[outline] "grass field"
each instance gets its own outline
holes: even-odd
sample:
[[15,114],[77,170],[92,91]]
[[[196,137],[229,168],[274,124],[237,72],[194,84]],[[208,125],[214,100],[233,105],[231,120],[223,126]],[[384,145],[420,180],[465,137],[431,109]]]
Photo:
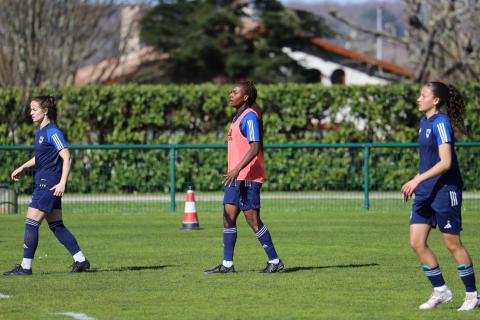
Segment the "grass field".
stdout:
[[[284,273],[268,275],[258,273],[266,264],[266,255],[243,219],[239,219],[235,259],[236,275],[204,275],[203,270],[222,262],[222,236],[221,207],[205,209],[197,202],[201,231],[179,231],[183,214],[181,205],[175,214],[169,213],[166,205],[158,208],[149,204],[100,204],[64,205],[64,221],[75,235],[92,264],[92,273],[69,274],[70,257],[44,224],[40,231],[40,242],[34,263],[34,275],[30,277],[0,277],[0,319],[67,319],[62,313],[73,312],[85,314],[94,319],[479,319],[480,309],[466,314],[455,311],[463,303],[464,290],[454,263],[443,246],[438,232],[432,232],[430,243],[439,258],[446,280],[454,294],[453,302],[431,311],[420,311],[416,307],[430,296],[431,289],[408,245],[408,229],[409,207],[389,206],[389,211],[375,210],[365,213],[357,203],[348,210],[348,201],[341,203],[342,210],[308,208],[294,201],[265,201],[262,216],[271,233],[278,251],[286,266]],[[24,213],[18,215],[0,216],[0,271],[7,271],[20,261],[22,254]],[[479,210],[465,211],[463,240],[476,263],[480,266],[480,244],[477,237],[480,227]],[[330,204],[325,208],[335,208],[335,204]]]

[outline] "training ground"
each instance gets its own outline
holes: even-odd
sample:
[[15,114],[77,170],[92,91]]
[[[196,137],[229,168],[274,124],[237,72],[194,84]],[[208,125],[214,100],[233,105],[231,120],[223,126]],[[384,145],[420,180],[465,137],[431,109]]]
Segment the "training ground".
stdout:
[[[284,201],[264,199],[261,217],[270,230],[278,252],[287,267],[282,273],[265,275],[258,272],[266,265],[266,255],[242,217],[238,221],[238,237],[235,255],[236,274],[220,275],[205,275],[203,270],[222,262],[222,202],[205,204],[197,200],[198,217],[203,231],[180,231],[184,205],[180,201],[176,213],[171,213],[167,205],[156,206],[149,202],[129,203],[64,203],[64,221],[76,237],[92,265],[90,273],[70,274],[71,256],[57,241],[44,222],[40,229],[40,241],[33,267],[34,275],[30,277],[0,277],[0,319],[270,319],[480,319],[480,310],[461,314],[455,310],[463,303],[464,290],[456,270],[456,265],[443,245],[438,230],[432,232],[429,244],[437,254],[444,276],[454,295],[453,302],[431,311],[420,311],[417,306],[429,297],[431,289],[408,243],[408,225],[410,204],[373,207],[368,213],[362,209],[360,202],[350,206],[347,200],[308,206],[303,199]],[[0,215],[0,271],[7,271],[21,261],[24,223],[24,205],[19,215]],[[476,264],[480,266],[480,244],[478,236],[480,228],[479,210],[464,210],[464,230],[462,238]]]

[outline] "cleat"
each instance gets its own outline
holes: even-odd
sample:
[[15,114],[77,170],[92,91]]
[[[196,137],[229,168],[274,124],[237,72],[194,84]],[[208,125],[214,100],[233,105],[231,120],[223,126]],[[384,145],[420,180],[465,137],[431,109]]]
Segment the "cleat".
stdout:
[[219,273],[234,273],[235,271],[235,269],[233,265],[230,267],[226,267],[222,264],[219,265],[211,269],[208,269],[204,271],[204,272],[208,274]]
[[280,260],[279,259],[279,263],[276,264],[272,263],[268,263],[267,261],[267,266],[262,271],[262,273],[275,273],[280,271],[284,269],[284,265],[282,261]]
[[88,260],[86,260],[82,262],[75,261],[72,265],[72,269],[71,272],[74,273],[84,272],[88,270],[90,268],[90,264]]
[[478,307],[479,305],[479,298],[477,294],[477,292],[467,292],[465,296],[465,299],[463,304],[462,305],[457,311],[470,311]]
[[15,268],[10,271],[2,273],[4,274],[2,275],[9,276],[21,276],[32,275],[32,269],[22,269],[24,268],[20,265],[16,265]]
[[430,297],[428,301],[419,306],[419,309],[423,310],[427,310],[436,308],[439,304],[444,304],[449,303],[452,299],[452,292],[448,289],[447,289],[443,291],[434,291]]

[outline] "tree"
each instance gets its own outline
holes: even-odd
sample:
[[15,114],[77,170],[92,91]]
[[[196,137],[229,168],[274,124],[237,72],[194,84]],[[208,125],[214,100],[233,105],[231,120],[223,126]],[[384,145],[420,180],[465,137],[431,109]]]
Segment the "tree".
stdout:
[[395,36],[387,33],[375,31],[352,23],[335,12],[331,12],[332,16],[357,30],[376,36],[383,37],[404,47],[408,51],[410,69],[412,70],[412,80],[416,82],[424,82],[430,79],[438,79],[447,81],[464,80],[480,80],[480,36],[478,32],[480,28],[480,0],[405,0],[406,28],[406,34],[402,37]]
[[253,1],[225,0],[221,1],[205,0],[162,1],[144,16],[141,23],[141,37],[144,42],[167,54],[162,60],[145,63],[133,80],[139,82],[158,82],[197,83],[215,80],[222,82],[245,78],[251,78],[259,82],[267,83],[292,81],[305,82],[312,78],[310,71],[304,69],[282,52],[283,46],[296,46],[306,43],[306,36],[332,35],[330,29],[324,24],[322,19],[304,11],[287,10],[277,0],[257,0]]
[[[89,62],[105,58],[121,57],[125,47],[119,32],[119,1],[105,0],[0,0],[0,87],[16,86],[21,87],[48,86],[54,87],[71,85],[79,68]],[[99,78],[103,74],[97,70],[96,74]],[[107,72],[112,71],[111,65]]]

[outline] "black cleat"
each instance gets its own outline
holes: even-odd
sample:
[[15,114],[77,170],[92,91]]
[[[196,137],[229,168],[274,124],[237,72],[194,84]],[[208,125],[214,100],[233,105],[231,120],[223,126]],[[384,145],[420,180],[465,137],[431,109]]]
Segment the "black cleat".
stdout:
[[222,264],[219,265],[211,269],[208,269],[204,271],[204,272],[208,274],[219,273],[234,273],[235,271],[235,269],[233,265],[230,267],[226,267]]
[[282,261],[280,260],[279,259],[279,263],[276,264],[272,263],[268,263],[267,261],[267,266],[263,269],[262,273],[275,273],[280,271],[284,269],[284,265]]
[[32,269],[23,269],[21,265],[16,265],[15,268],[10,271],[2,273],[4,274],[2,275],[9,276],[21,276],[32,275]]
[[72,268],[71,272],[73,273],[77,273],[86,271],[90,268],[90,264],[88,260],[84,260],[86,261],[80,262],[77,261],[72,264]]

